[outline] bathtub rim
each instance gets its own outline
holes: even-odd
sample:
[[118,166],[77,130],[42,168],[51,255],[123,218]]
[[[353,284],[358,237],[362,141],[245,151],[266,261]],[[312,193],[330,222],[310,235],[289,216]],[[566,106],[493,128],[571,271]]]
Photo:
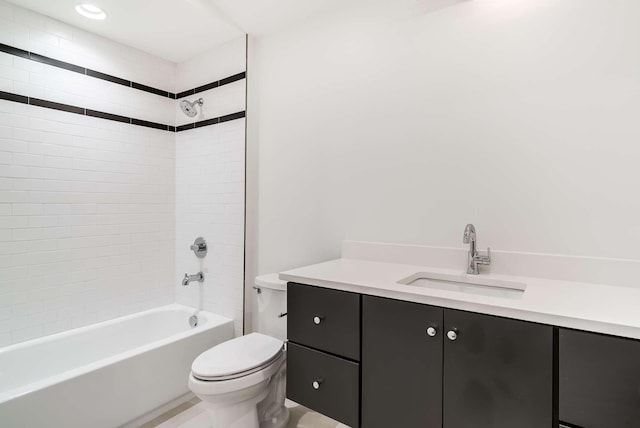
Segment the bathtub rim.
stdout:
[[233,329],[233,320],[227,317],[192,307],[176,303],[161,306],[112,319],[64,331],[0,348],[0,354],[10,351],[32,346],[34,342],[47,343],[79,333],[89,332],[99,328],[153,313],[169,311],[184,312],[185,316],[198,315],[200,320],[203,315],[207,318],[205,323],[199,322],[197,326],[149,343],[129,349],[123,352],[97,360],[51,376],[0,393],[0,405],[13,399],[21,397],[35,391],[58,384],[101,368],[156,349],[177,341],[227,324]]

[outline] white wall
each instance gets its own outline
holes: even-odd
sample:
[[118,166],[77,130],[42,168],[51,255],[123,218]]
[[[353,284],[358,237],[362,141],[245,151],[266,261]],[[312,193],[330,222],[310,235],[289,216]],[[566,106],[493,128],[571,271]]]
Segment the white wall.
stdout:
[[[175,193],[175,135],[172,133],[0,100],[0,346],[116,317],[174,301]],[[0,42],[152,86],[174,90],[176,65],[98,37],[12,5],[0,1]],[[158,122],[171,123],[175,120],[175,101],[0,52],[0,90]]]
[[[176,133],[176,260],[175,289],[178,302],[211,311],[234,319],[236,336],[243,333],[244,214],[245,128],[245,119],[241,119]],[[244,37],[178,65],[178,91],[196,87],[246,70]],[[202,97],[204,101],[204,120],[245,110],[245,79],[227,85],[187,97],[191,99]],[[199,235],[207,240],[209,251],[205,259],[197,259],[189,247]],[[187,287],[181,286],[180,282],[185,273],[194,274],[200,270],[205,273],[204,284],[193,283]],[[200,119],[189,119],[178,109],[175,123],[181,124]]]
[[256,41],[250,55],[250,70],[256,89],[250,92],[249,112],[258,110],[257,124],[250,126],[250,147],[259,146],[259,273],[266,273],[338,257],[342,239],[452,246],[462,245],[462,230],[468,221],[476,224],[481,248],[640,259],[640,200],[637,195],[640,130],[640,54],[640,2],[633,0],[472,0],[425,14],[414,0],[382,0],[304,23]]

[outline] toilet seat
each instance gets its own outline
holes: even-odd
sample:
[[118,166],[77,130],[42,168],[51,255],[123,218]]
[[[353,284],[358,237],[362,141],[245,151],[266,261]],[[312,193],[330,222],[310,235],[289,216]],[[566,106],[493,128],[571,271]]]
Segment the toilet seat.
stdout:
[[245,389],[257,387],[261,384],[266,384],[274,374],[276,374],[286,362],[286,351],[282,350],[277,357],[272,363],[250,373],[230,379],[218,381],[203,380],[195,377],[193,372],[190,373],[189,380],[189,387],[191,391],[200,396],[219,396],[225,394],[234,394]]
[[265,369],[281,357],[284,351],[284,343],[280,340],[258,333],[251,333],[223,343],[212,348],[197,357],[192,364],[192,376],[196,379],[209,382],[226,381],[250,375]]

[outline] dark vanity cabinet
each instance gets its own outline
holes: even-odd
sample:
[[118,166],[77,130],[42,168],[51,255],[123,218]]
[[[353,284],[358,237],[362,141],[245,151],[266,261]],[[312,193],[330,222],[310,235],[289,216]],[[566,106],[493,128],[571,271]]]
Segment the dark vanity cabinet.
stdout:
[[293,283],[288,283],[288,338],[287,397],[354,428],[545,428],[640,428],[640,341],[614,337],[512,319]]
[[559,400],[560,420],[565,423],[582,428],[640,428],[640,341],[560,328],[559,343]]
[[407,428],[551,428],[553,424],[553,356],[554,342],[553,327],[490,316],[364,295],[362,313],[362,428],[375,428],[401,426]]

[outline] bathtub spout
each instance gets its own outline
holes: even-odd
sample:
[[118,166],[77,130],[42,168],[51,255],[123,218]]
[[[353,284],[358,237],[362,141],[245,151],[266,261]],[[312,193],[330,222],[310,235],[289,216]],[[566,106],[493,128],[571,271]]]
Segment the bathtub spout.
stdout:
[[190,284],[192,282],[197,281],[201,283],[204,282],[204,276],[203,272],[197,272],[199,273],[193,275],[189,275],[185,273],[185,275],[182,281],[182,286],[186,286]]

